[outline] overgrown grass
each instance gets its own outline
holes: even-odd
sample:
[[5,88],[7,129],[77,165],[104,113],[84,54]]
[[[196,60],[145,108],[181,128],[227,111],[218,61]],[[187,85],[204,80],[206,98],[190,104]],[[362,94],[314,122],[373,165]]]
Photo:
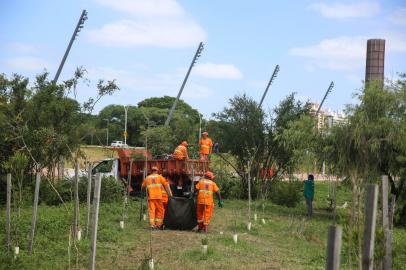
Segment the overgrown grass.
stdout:
[[[192,232],[168,231],[152,231],[152,253],[157,269],[320,269],[325,269],[327,227],[332,223],[332,214],[326,210],[328,206],[327,196],[329,184],[316,182],[315,209],[314,218],[310,220],[305,218],[306,209],[303,201],[293,209],[268,203],[263,214],[261,202],[252,205],[252,213],[257,213],[258,221],[251,220],[253,228],[249,233],[246,228],[248,221],[247,201],[237,200],[227,200],[224,209],[216,208],[208,236],[208,252],[205,256],[201,250],[202,240],[206,235]],[[23,208],[21,221],[19,225],[20,254],[15,260],[13,256],[7,256],[3,245],[0,252],[0,269],[68,269],[69,265],[75,270],[77,257],[79,269],[87,269],[90,251],[88,238],[78,242],[77,249],[72,246],[70,261],[68,255],[69,227],[74,207],[69,203],[67,213],[62,205],[56,207],[40,205],[38,215],[37,231],[35,239],[33,256],[28,256],[27,251],[28,236],[30,229],[31,209],[28,205]],[[100,211],[97,250],[97,269],[144,269],[150,257],[150,231],[145,221],[139,221],[139,212],[140,202],[131,200],[129,205],[128,218],[125,222],[125,228],[121,231],[119,224],[123,214],[123,203],[102,203]],[[394,229],[394,269],[406,269],[406,231],[402,229]],[[343,224],[347,219],[350,208],[350,191],[343,187],[338,190],[338,206],[348,202],[348,208],[338,210],[338,222]],[[85,237],[86,206],[82,203],[80,222]],[[344,248],[343,251],[342,269],[348,269]],[[233,243],[232,236],[234,229],[238,234],[238,244]],[[5,228],[4,213],[0,219],[0,227]],[[5,238],[3,228],[0,235],[3,244]],[[266,218],[266,224],[262,224],[261,218]]]

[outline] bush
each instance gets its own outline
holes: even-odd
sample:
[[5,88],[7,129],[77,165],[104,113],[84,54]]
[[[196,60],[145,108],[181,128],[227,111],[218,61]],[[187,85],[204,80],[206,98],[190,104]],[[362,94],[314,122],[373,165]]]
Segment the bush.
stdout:
[[[40,202],[42,202],[48,205],[54,205],[54,206],[58,205],[62,203],[54,190],[49,183],[49,182],[44,179],[41,181],[40,190]],[[65,202],[70,202],[73,196],[73,181],[69,180],[62,180],[53,184],[53,185],[60,195]]]
[[242,195],[242,191],[239,178],[234,176],[233,174],[228,171],[218,168],[213,168],[212,170],[216,177],[215,180],[214,180],[220,189],[220,190],[222,197],[227,199],[234,198],[238,198]]
[[280,181],[276,181],[272,182],[270,190],[270,198],[272,202],[278,205],[281,205],[289,207],[295,207],[300,201],[302,196],[301,193],[303,184],[301,182],[294,180],[286,182]]
[[123,184],[112,177],[106,177],[102,179],[101,193],[100,198],[101,203],[102,202],[115,202],[119,201],[123,199],[123,193],[124,191]]
[[[104,177],[102,180],[100,199],[101,202],[114,202],[118,201],[122,199],[123,192],[123,188],[122,184],[112,177]],[[47,181],[41,182],[40,195],[40,201],[48,205],[58,205],[62,203],[54,190]],[[67,179],[54,183],[55,188],[65,202],[69,202],[73,200],[74,182],[70,179]],[[88,181],[86,177],[81,177],[79,183],[79,202],[86,202],[87,198],[87,189]],[[94,187],[94,181],[93,180],[91,193],[93,197]]]

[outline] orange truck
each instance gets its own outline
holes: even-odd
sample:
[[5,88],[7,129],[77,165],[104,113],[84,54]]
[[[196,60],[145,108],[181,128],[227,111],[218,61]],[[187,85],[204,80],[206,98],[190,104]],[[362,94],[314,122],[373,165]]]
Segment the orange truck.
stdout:
[[94,166],[92,170],[93,174],[100,173],[104,176],[109,176],[113,177],[127,185],[129,183],[131,187],[130,189],[134,194],[140,193],[142,181],[146,175],[150,175],[152,166],[156,166],[159,168],[159,172],[169,181],[173,194],[178,197],[189,196],[192,188],[192,183],[198,180],[209,168],[209,161],[201,161],[197,159],[184,160],[182,161],[170,159],[153,159],[151,154],[143,148],[117,148],[118,158],[105,159]]

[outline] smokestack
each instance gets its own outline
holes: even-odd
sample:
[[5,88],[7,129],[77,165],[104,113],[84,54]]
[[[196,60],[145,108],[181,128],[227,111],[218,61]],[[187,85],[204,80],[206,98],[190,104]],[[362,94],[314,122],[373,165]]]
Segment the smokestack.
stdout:
[[383,87],[384,75],[384,71],[385,49],[385,39],[369,39],[367,42],[366,68],[365,81],[367,83],[373,81],[377,81],[377,80],[381,81]]

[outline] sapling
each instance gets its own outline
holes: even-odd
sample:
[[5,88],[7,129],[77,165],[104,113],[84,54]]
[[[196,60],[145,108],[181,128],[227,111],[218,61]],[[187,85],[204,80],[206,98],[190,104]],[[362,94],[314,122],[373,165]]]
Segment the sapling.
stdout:
[[265,203],[262,203],[262,216],[263,216],[262,220],[262,224],[264,224],[265,226],[266,222],[264,216],[265,218]]
[[208,239],[206,236],[204,239],[203,237],[201,241],[202,245],[202,250],[203,254],[207,254],[208,244]]
[[16,246],[14,249],[15,252],[13,253],[15,254],[14,258],[16,258],[19,254],[19,246]]
[[152,270],[154,269],[154,260],[155,259],[151,258],[148,263],[149,269]]
[[233,235],[233,241],[236,245],[238,241],[238,235],[239,234],[235,233]]

